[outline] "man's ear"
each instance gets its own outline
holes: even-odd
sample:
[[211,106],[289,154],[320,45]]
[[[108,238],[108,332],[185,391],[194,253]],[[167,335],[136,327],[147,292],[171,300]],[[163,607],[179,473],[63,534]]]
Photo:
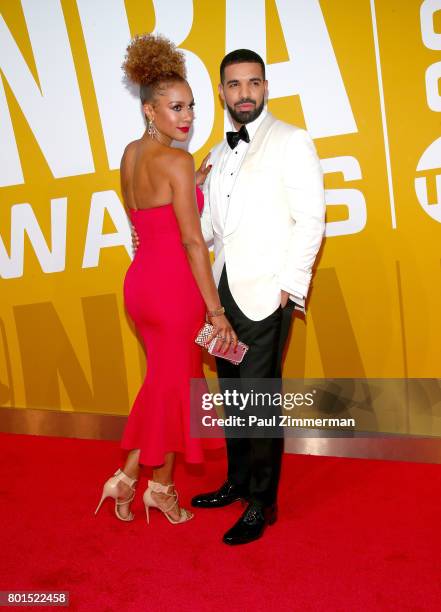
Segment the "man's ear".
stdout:
[[225,101],[225,96],[224,94],[223,87],[222,83],[219,83],[218,87],[218,91],[219,95],[221,98],[224,103]]

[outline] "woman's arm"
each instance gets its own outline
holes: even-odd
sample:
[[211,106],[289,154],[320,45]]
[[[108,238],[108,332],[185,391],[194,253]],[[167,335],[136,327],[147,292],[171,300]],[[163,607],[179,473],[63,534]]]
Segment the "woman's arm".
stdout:
[[[186,252],[193,275],[204,299],[208,311],[215,311],[221,308],[218,292],[213,278],[209,253],[202,233],[199,213],[196,202],[194,161],[190,154],[181,150],[174,150],[173,159],[169,167],[169,178],[173,193],[173,207],[179,226],[182,242]],[[230,342],[237,343],[237,338],[226,317],[222,315],[210,318],[215,328],[215,334],[225,339],[221,348],[227,350]]]

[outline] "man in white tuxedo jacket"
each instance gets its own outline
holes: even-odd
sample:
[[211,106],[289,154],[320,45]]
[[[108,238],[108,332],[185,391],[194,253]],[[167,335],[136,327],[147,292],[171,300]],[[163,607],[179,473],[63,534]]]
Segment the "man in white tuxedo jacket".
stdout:
[[[201,221],[205,240],[214,243],[214,275],[225,312],[239,339],[249,345],[249,351],[240,365],[236,366],[223,359],[216,359],[221,389],[232,389],[231,379],[237,379],[232,388],[244,391],[240,379],[276,379],[281,377],[282,356],[294,309],[304,310],[312,273],[312,268],[323,237],[325,208],[322,172],[313,142],[306,131],[278,120],[265,109],[268,88],[263,60],[253,51],[241,49],[227,55],[221,63],[219,92],[228,109],[234,129],[210,154],[211,170],[204,185],[205,203]],[[277,494],[283,445],[283,437],[247,438],[227,437],[228,473],[226,482],[216,491],[194,497],[191,503],[197,507],[210,508],[224,506],[240,499],[248,500],[248,507],[236,523],[224,536],[224,543],[243,544],[256,539],[262,535],[266,526],[277,519]]]

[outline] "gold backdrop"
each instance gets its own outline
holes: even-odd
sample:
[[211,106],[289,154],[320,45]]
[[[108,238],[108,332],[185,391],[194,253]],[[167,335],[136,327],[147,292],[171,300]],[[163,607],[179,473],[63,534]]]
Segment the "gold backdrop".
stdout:
[[[356,0],[240,0],[187,1],[111,0],[0,0],[0,115],[1,161],[0,253],[1,293],[0,318],[0,405],[22,409],[30,408],[127,415],[145,370],[143,352],[123,308],[122,281],[130,261],[129,234],[120,198],[118,165],[124,144],[142,135],[143,123],[136,95],[122,79],[120,67],[129,38],[139,32],[160,31],[187,52],[190,82],[195,93],[197,116],[190,147],[198,164],[211,147],[223,137],[225,116],[217,95],[218,66],[225,53],[237,47],[251,47],[262,54],[267,63],[270,94],[269,108],[278,118],[309,129],[324,167],[327,193],[327,235],[317,263],[306,319],[296,318],[283,372],[287,378],[438,378],[440,371],[440,284],[441,160],[440,127],[441,97],[437,81],[441,73],[441,0]],[[441,433],[437,392],[426,425],[426,433]],[[206,363],[207,376],[214,376],[213,364]]]

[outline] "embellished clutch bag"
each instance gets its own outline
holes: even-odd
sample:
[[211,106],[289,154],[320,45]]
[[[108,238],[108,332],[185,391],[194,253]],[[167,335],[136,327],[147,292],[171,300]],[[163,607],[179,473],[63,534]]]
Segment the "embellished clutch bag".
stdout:
[[235,365],[239,365],[242,361],[249,348],[245,343],[238,341],[236,348],[232,344],[225,353],[216,348],[218,337],[216,336],[210,338],[215,328],[210,323],[206,323],[199,332],[195,340],[196,343],[202,347],[208,350],[209,353],[214,356],[226,359]]
[[211,324],[207,323],[206,322],[199,332],[195,340],[196,343],[206,349],[208,349],[208,347],[210,343],[209,338],[212,333],[214,328]]

